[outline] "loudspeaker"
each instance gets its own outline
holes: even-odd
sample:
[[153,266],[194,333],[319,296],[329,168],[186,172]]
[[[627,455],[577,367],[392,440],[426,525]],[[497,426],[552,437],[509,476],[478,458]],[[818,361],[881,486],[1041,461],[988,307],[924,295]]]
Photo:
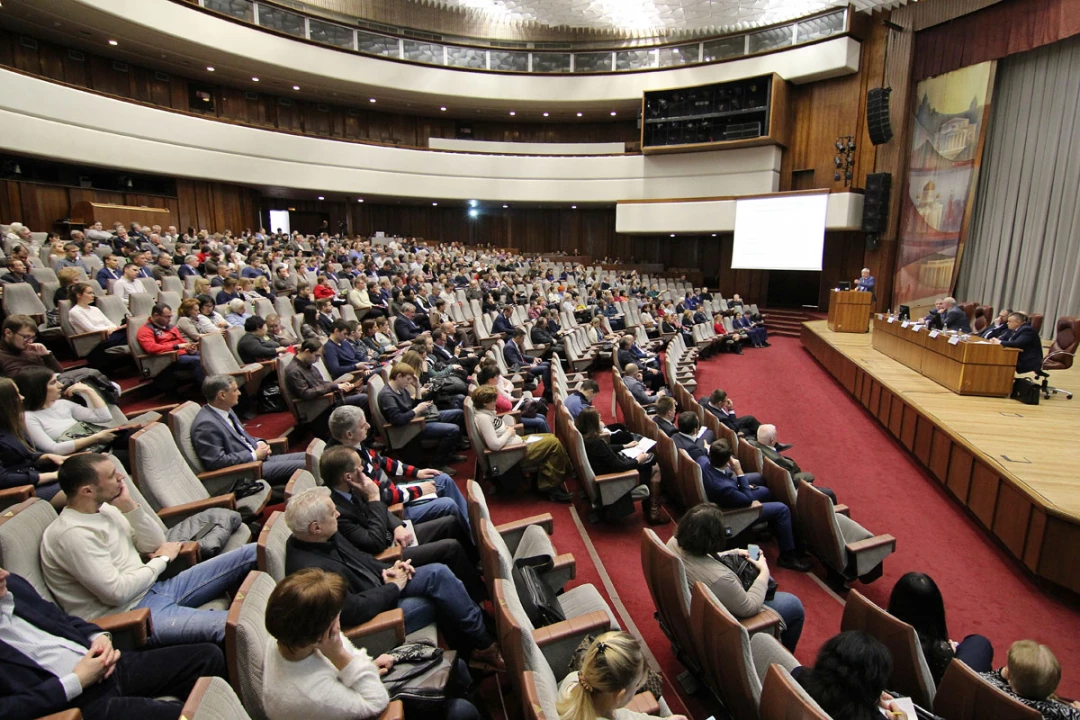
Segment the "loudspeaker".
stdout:
[[869,136],[873,145],[887,144],[893,136],[889,113],[889,99],[891,92],[891,88],[873,88],[868,91],[867,98],[867,125]]
[[867,175],[864,196],[864,211],[861,230],[865,233],[883,233],[887,228],[889,209],[889,199],[891,187],[891,173],[874,173]]
[[878,249],[879,241],[879,235],[875,233],[867,233],[865,240],[865,250],[868,252],[873,252]]

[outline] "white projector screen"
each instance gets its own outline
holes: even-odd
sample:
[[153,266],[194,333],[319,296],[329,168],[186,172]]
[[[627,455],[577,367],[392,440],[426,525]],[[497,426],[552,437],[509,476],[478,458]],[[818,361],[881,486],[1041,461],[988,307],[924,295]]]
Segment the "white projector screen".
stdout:
[[828,193],[744,199],[737,199],[732,264],[732,269],[757,269],[821,271]]
[[285,210],[269,210],[270,220],[269,232],[276,232],[280,231],[285,234],[291,234],[291,228],[289,211]]

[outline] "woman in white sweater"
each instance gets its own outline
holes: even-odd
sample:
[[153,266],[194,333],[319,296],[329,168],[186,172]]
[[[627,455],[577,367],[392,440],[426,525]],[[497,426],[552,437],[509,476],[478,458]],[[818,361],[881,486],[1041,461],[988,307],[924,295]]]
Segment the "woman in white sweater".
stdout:
[[[46,367],[31,367],[23,370],[16,376],[15,381],[24,400],[26,426],[28,438],[39,452],[61,455],[67,455],[100,445],[110,446],[116,436],[113,430],[104,428],[78,438],[61,440],[62,436],[80,423],[86,423],[92,426],[102,426],[114,420],[106,404],[96,392],[83,383],[75,383],[63,391],[58,374]],[[63,397],[80,396],[86,403],[85,407]]]
[[382,654],[373,661],[365,650],[357,648],[340,632],[340,615],[347,593],[346,581],[339,575],[316,568],[307,568],[291,574],[276,586],[268,601],[265,619],[266,629],[278,642],[267,646],[263,669],[263,704],[269,720],[362,720],[375,717],[388,706],[389,696],[379,677],[393,666],[393,658]]
[[117,325],[95,306],[96,296],[91,285],[80,282],[71,287],[70,294],[72,305],[68,313],[68,319],[76,333],[81,334],[93,332],[106,332],[104,340],[87,357],[90,367],[104,367],[105,351],[109,348],[127,344],[127,326]]

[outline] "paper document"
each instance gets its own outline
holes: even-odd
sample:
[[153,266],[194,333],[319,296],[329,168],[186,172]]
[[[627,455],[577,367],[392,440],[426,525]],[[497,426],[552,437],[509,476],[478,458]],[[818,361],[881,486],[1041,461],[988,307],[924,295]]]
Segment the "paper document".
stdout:
[[524,438],[524,442],[527,444],[539,441],[543,439],[541,434],[532,434],[534,435],[529,435]]
[[413,547],[418,546],[419,543],[414,530],[413,522],[410,520],[405,520],[404,524],[408,529],[412,537],[412,541],[409,543],[408,547]]
[[648,438],[643,438],[633,446],[624,448],[621,453],[630,458],[635,458],[640,454],[648,452],[655,446],[656,442]]
[[[418,504],[422,502],[427,502],[431,500],[437,499],[437,494],[435,492],[424,494],[409,502],[409,504]],[[408,489],[423,484],[420,482],[413,483],[398,483],[397,485],[404,490],[408,491]]]
[[[913,701],[910,697],[900,697],[890,701],[896,706],[905,713],[904,720],[918,720],[918,716]],[[882,714],[886,717],[892,718],[895,720],[899,720],[896,715],[883,709]]]
[[702,426],[697,433],[695,437],[697,439],[701,439],[703,436],[708,430],[708,428],[704,426]]
[[512,411],[519,410],[523,404],[526,400],[532,397],[530,394],[524,393],[522,395],[512,409]]

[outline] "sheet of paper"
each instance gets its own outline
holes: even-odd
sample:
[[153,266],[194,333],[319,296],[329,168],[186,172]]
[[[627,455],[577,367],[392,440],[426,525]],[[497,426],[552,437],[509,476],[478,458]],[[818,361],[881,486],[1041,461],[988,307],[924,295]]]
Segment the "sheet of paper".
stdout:
[[940,331],[936,330],[932,330],[929,334],[929,338],[933,339],[937,337],[940,333]]
[[[902,697],[893,699],[892,703],[905,713],[904,720],[918,720],[918,716],[912,699],[909,697]],[[897,716],[883,709],[882,714],[892,720],[901,720]]]
[[648,452],[655,446],[656,442],[648,438],[642,438],[634,446],[625,448],[621,451],[622,454],[630,458],[635,458],[641,454]]
[[954,336],[949,339],[948,343],[951,345],[956,345],[960,343],[960,337],[958,336]]
[[910,322],[905,320],[905,321],[902,322],[902,327],[905,328],[909,327],[910,323]]
[[419,544],[418,540],[416,536],[412,521],[410,520],[405,520],[404,524],[408,529],[412,536],[412,541],[407,547],[414,547]]
[[516,410],[520,409],[524,402],[532,396],[524,392],[522,395],[512,409],[512,410],[516,411]]
[[699,430],[696,435],[696,439],[698,439],[702,438],[704,434],[708,431],[708,428],[703,426],[704,427],[699,428]]
[[524,442],[527,444],[539,441],[543,439],[541,434],[535,434],[524,437]]

